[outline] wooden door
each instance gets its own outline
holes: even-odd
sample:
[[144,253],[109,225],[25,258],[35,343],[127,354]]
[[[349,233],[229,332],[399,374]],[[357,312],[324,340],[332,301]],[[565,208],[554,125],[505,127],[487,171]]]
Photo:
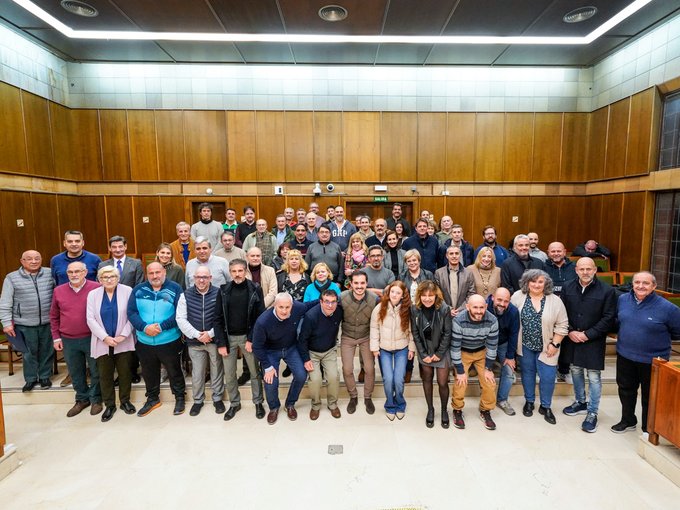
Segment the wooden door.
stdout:
[[[381,203],[369,202],[346,202],[345,213],[347,219],[354,222],[357,216],[362,215],[368,215],[371,220],[371,227],[376,218],[382,218],[386,219],[391,217],[392,207],[394,202]],[[400,202],[402,205],[402,216],[412,224],[413,214],[413,204],[409,202]]]
[[[209,202],[212,206],[212,219],[221,223],[225,222],[225,215],[226,207],[225,202]],[[191,209],[192,223],[198,222],[200,220],[200,216],[199,205],[205,202],[192,201],[191,205]]]

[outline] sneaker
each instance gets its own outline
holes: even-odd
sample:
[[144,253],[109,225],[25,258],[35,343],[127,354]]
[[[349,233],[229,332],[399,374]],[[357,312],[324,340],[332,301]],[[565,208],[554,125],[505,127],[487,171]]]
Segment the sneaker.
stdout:
[[572,416],[584,414],[587,414],[587,402],[582,402],[574,401],[571,405],[564,408],[563,413],[568,416]]
[[463,418],[463,414],[462,410],[458,410],[454,409],[453,412],[453,421],[454,427],[458,428],[459,429],[464,429],[465,427],[465,422]]
[[137,413],[138,417],[143,417],[147,415],[155,409],[156,409],[162,405],[159,400],[153,400],[151,401],[146,401],[142,407]]
[[584,421],[583,422],[581,427],[584,432],[593,433],[597,430],[597,415],[594,413],[588,413]]
[[510,416],[514,416],[516,413],[515,411],[507,400],[503,400],[505,401],[498,401],[497,405],[506,415]]
[[496,425],[492,418],[491,419],[490,411],[486,410],[480,410],[480,418],[484,424],[485,428],[489,430],[494,430],[496,429]]
[[567,382],[567,374],[563,374],[559,372],[558,371],[556,378],[556,382]]
[[612,426],[611,426],[610,430],[615,433],[621,434],[626,432],[633,431],[636,429],[636,424],[631,425],[623,421],[621,421],[616,424]]

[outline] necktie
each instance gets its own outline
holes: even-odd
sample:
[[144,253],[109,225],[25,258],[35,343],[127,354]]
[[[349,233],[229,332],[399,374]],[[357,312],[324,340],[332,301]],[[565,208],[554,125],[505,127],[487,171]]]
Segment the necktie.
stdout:
[[122,276],[122,265],[121,260],[118,260],[116,264],[116,266],[120,276]]

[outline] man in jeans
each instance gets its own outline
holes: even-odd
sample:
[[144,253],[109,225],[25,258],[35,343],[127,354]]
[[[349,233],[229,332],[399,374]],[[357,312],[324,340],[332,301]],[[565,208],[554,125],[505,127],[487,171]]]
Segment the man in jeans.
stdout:
[[176,317],[178,326],[184,335],[188,346],[188,353],[192,363],[192,391],[194,403],[190,410],[190,416],[198,416],[204,404],[206,369],[209,365],[213,405],[217,414],[225,413],[225,407],[222,401],[222,396],[224,389],[224,375],[222,361],[218,354],[214,338],[215,334],[213,327],[216,300],[219,289],[211,284],[212,277],[209,268],[205,266],[199,266],[193,276],[195,284],[187,289],[179,298]]
[[216,303],[214,328],[218,352],[222,357],[230,406],[224,417],[225,422],[231,420],[241,408],[241,402],[236,373],[239,348],[243,354],[244,374],[246,373],[245,367],[249,367],[248,378],[251,384],[252,400],[255,406],[257,420],[265,417],[262,381],[253,351],[252,336],[253,328],[257,319],[265,309],[262,288],[246,278],[247,261],[240,259],[234,259],[229,264],[231,280],[220,287]]
[[[98,415],[103,409],[101,402],[101,393],[99,385],[99,377],[96,363],[90,352],[91,334],[86,318],[87,296],[92,289],[98,288],[100,284],[86,279],[88,270],[84,262],[72,262],[67,266],[66,271],[69,281],[56,287],[54,290],[50,312],[50,318],[54,349],[63,352],[76,394],[76,403],[67,413],[67,417],[74,417],[91,405],[90,415]],[[90,368],[91,384],[87,384],[86,369]]]
[[499,287],[493,294],[487,298],[487,310],[497,318],[499,331],[498,338],[497,358],[501,366],[501,372],[497,394],[497,406],[503,410],[506,415],[512,416],[516,414],[508,400],[510,390],[513,383],[516,364],[515,359],[520,321],[518,309],[510,302],[511,294],[505,287]]
[[[575,399],[573,403],[563,409],[563,413],[569,416],[587,414],[581,428],[584,432],[594,433],[597,428],[597,417],[601,393],[601,372],[604,368],[607,333],[613,329],[616,317],[616,290],[596,278],[597,267],[591,258],[583,257],[576,262],[577,279],[565,282],[560,297],[564,303],[569,319],[569,335],[562,343],[564,361],[570,363]],[[584,370],[587,370],[589,385],[589,398],[586,402]]]
[[343,376],[350,399],[347,409],[348,414],[353,414],[356,410],[358,402],[358,393],[354,376],[354,358],[357,347],[359,348],[360,356],[363,361],[364,377],[364,401],[367,413],[372,415],[375,411],[375,407],[372,401],[372,393],[375,382],[375,358],[371,352],[369,343],[371,314],[379,299],[376,295],[367,291],[367,275],[360,271],[355,271],[350,277],[351,290],[343,291],[340,300],[343,310],[343,315],[341,341],[341,352]]
[[309,374],[309,382],[308,386],[312,401],[310,420],[318,420],[322,400],[320,396],[323,376],[327,379],[327,404],[333,418],[341,418],[341,413],[337,404],[339,388],[339,378],[337,362],[337,351],[336,342],[339,329],[343,316],[343,309],[338,306],[338,297],[334,290],[326,289],[320,295],[319,304],[308,311],[305,315],[298,338],[301,353],[305,368]]
[[22,365],[25,384],[22,389],[23,392],[31,391],[39,382],[42,389],[48,389],[52,386],[51,378],[54,355],[50,332],[50,321],[49,314],[54,286],[50,268],[40,266],[42,262],[41,254],[33,249],[23,252],[20,261],[21,265],[19,269],[8,274],[5,278],[0,299],[0,320],[3,326],[3,332],[10,337],[15,337],[18,331],[23,335],[27,350],[23,355]]

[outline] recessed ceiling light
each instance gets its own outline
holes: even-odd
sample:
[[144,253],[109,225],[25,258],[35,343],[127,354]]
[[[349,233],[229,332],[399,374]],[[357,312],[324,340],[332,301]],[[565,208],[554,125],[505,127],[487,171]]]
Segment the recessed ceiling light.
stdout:
[[76,0],[61,0],[60,5],[67,11],[74,14],[85,17],[94,17],[98,16],[98,10],[92,6],[84,2]]
[[318,13],[319,17],[325,21],[330,22],[337,22],[346,19],[348,15],[348,11],[344,7],[337,5],[328,5],[319,9]]
[[563,20],[566,23],[577,23],[585,21],[593,17],[598,11],[597,7],[591,6],[585,6],[573,10],[564,15]]

